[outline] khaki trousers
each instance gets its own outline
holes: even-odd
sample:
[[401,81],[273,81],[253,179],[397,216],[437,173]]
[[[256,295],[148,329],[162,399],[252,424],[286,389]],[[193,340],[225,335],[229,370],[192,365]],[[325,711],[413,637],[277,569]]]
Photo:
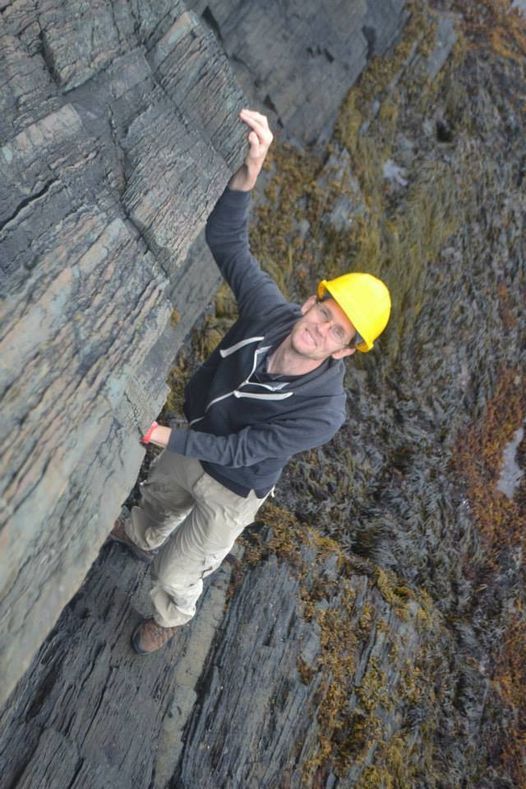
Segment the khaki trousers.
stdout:
[[265,498],[257,498],[253,490],[244,498],[230,491],[206,473],[197,459],[190,458],[165,450],[152,464],[148,478],[141,486],[142,497],[141,505],[132,509],[131,518],[126,525],[126,531],[131,540],[142,549],[150,550],[162,546],[153,563],[153,586],[150,594],[153,604],[155,621],[164,628],[185,624],[195,615],[197,601],[203,590],[203,579],[217,569],[245,527],[251,523]]

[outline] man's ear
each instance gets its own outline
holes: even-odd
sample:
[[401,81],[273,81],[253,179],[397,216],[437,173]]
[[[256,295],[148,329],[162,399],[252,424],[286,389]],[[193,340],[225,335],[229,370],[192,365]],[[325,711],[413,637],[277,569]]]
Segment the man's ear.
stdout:
[[307,300],[301,307],[301,311],[302,315],[305,315],[308,310],[316,303],[316,296],[312,294]]
[[356,349],[357,348],[351,348],[347,347],[342,349],[331,354],[332,358],[336,360],[344,358],[349,356],[355,353]]

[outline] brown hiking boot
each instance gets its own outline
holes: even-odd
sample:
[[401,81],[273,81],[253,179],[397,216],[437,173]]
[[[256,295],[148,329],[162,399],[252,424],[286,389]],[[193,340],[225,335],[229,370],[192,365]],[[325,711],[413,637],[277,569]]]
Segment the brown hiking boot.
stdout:
[[125,530],[125,526],[126,518],[121,515],[115,521],[113,528],[108,537],[108,540],[115,541],[123,545],[138,559],[144,562],[151,562],[157,552],[156,550],[151,550],[149,551],[142,549],[133,542],[128,536]]
[[156,623],[154,619],[150,618],[145,620],[137,627],[132,636],[131,641],[132,646],[136,653],[143,655],[149,654],[158,650],[171,640],[175,633],[178,627],[162,627]]

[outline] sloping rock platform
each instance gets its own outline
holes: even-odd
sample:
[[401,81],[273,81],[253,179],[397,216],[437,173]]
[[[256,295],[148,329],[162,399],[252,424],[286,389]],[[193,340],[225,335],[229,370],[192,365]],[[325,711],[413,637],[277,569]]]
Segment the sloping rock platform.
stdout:
[[[18,688],[14,703],[3,712],[0,728],[9,735],[2,741],[1,787],[128,787],[167,786],[177,769],[181,786],[218,786],[225,780],[224,766],[227,762],[235,785],[256,785],[257,776],[278,779],[291,758],[290,750],[312,724],[303,707],[313,695],[317,686],[305,687],[298,674],[295,663],[309,634],[296,609],[297,580],[275,562],[256,570],[241,588],[225,622],[222,617],[231,564],[227,562],[207,588],[198,616],[165,651],[142,659],[132,652],[128,640],[142,613],[148,613],[143,569],[121,547],[105,548],[82,589],[65,611]],[[261,734],[262,718],[266,719],[267,763],[253,763]],[[296,730],[294,739],[282,735],[290,725]],[[188,724],[192,733],[183,743],[182,734]],[[220,704],[221,721],[216,716]]]

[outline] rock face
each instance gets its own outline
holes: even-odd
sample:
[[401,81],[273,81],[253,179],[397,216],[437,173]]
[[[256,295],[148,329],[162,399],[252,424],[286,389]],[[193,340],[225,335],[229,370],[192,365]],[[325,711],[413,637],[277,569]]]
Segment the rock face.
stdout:
[[[0,31],[3,68],[9,76],[2,93],[2,146],[0,150],[0,248],[3,296],[0,339],[3,442],[2,451],[1,667],[4,699],[64,606],[81,583],[135,479],[143,454],[136,438],[159,410],[166,396],[166,374],[177,347],[214,291],[218,276],[208,258],[187,266],[187,252],[242,153],[242,133],[234,121],[243,97],[222,51],[194,14],[178,3],[124,5],[75,3],[62,11],[52,4],[41,3],[37,12],[27,4],[15,2],[3,8]],[[177,307],[182,320],[176,328],[168,320]]]
[[190,0],[188,5],[200,13],[222,43],[246,95],[267,109],[287,134],[309,143],[325,139],[330,135],[339,108],[349,88],[356,80],[372,56],[384,54],[397,38],[408,16],[404,0],[372,0],[350,3],[344,0],[328,3],[322,7],[316,2],[280,2],[276,0],[262,4],[256,0]]
[[[198,615],[164,653],[139,661],[128,649],[129,631],[148,610],[147,594],[148,581],[140,565],[118,546],[105,549],[34,663],[34,670],[25,675],[11,703],[1,714],[0,766],[2,787],[31,787],[45,785],[50,775],[54,786],[123,788],[133,785],[158,787],[276,786],[284,784],[300,787],[308,783],[309,762],[315,761],[321,729],[316,715],[323,692],[324,676],[309,673],[318,660],[328,630],[305,620],[298,606],[298,596],[313,593],[312,581],[306,589],[299,573],[273,555],[260,555],[254,566],[253,543],[245,554],[225,563],[206,589]],[[373,600],[392,631],[406,639],[399,661],[414,661],[419,642],[413,633],[422,609],[414,602],[402,614],[385,600],[360,565],[347,590],[358,601],[349,627],[361,634],[362,660],[356,668],[356,681],[364,683],[371,662],[386,676],[393,642],[382,628],[363,629],[363,603]],[[315,545],[298,547],[297,564],[315,568],[314,578],[329,588],[339,584],[336,557],[320,554]],[[318,599],[316,606],[321,614],[333,615],[342,601],[341,589],[337,600]],[[272,535],[251,530],[253,542],[272,545]],[[224,608],[230,584],[236,595],[225,616]],[[394,673],[384,692],[396,690],[401,680]],[[394,716],[389,725],[398,728]]]
[[[195,760],[194,746],[184,748],[180,737],[198,697],[195,690],[217,627],[221,623],[230,567],[227,562],[207,589],[200,615],[170,649],[170,653],[137,662],[128,651],[129,623],[138,621],[136,608],[147,610],[141,574],[121,549],[112,547],[93,568],[83,591],[75,598],[40,660],[45,670],[36,688],[28,674],[20,686],[19,703],[6,710],[1,729],[10,735],[2,743],[0,786],[43,786],[49,774],[56,786],[166,786],[181,761],[181,784],[185,786],[221,786],[226,762],[230,764],[235,750],[240,754],[236,785],[243,783],[243,775],[253,781],[261,771],[257,765],[246,771],[259,740],[261,709],[275,707],[269,717],[267,736],[272,753],[266,770],[279,779],[290,758],[290,749],[295,747],[295,739],[282,736],[279,729],[293,721],[305,732],[312,723],[304,713],[304,704],[313,698],[317,686],[303,684],[296,670],[296,658],[304,647],[308,626],[295,614],[297,583],[284,566],[261,567],[246,592],[242,590],[223,639],[222,654],[208,668],[206,707],[193,725],[203,758]],[[245,693],[258,678],[252,692],[252,719],[245,724],[251,731],[239,743],[231,742],[228,721],[235,713],[239,692]],[[222,708],[221,722],[212,739],[207,719],[223,693],[230,702]],[[277,673],[272,643],[280,647],[283,662]],[[274,594],[268,597],[268,572],[273,576]],[[22,703],[23,689],[32,685],[32,691]],[[224,742],[215,743],[217,732],[223,731]],[[260,617],[254,619],[253,606],[260,607]],[[27,737],[26,725],[31,721],[31,734]],[[233,659],[238,671],[229,670]]]

